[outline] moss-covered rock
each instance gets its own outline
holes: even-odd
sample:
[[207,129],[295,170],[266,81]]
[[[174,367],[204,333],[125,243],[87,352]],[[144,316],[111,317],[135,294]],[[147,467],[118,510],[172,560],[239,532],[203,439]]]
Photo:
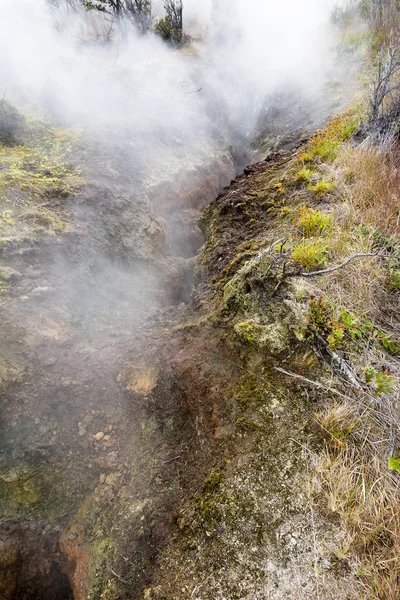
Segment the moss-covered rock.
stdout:
[[16,107],[11,104],[3,98],[0,99],[0,144],[11,145],[16,144],[21,137],[25,120],[22,114],[18,111]]

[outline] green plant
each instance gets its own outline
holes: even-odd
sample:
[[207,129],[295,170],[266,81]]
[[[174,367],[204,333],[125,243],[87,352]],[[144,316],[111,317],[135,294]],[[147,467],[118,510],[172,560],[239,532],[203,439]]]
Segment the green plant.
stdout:
[[282,182],[278,182],[274,187],[283,195],[287,194],[286,193],[286,190],[283,183]]
[[292,259],[296,262],[308,269],[315,267],[322,266],[326,264],[328,256],[328,245],[323,241],[319,239],[314,240],[304,240],[297,244],[294,248],[291,255]]
[[383,393],[390,393],[395,385],[397,380],[395,376],[385,370],[378,370],[371,365],[367,365],[364,369],[365,378],[367,383],[374,385],[377,395],[381,395]]
[[331,162],[337,157],[341,147],[344,142],[350,139],[350,138],[358,126],[360,121],[360,117],[356,111],[349,111],[348,113],[341,115],[332,119],[324,129],[318,131],[309,142],[305,151],[300,154],[300,159],[304,162],[309,162],[313,161],[322,162]]
[[376,369],[371,365],[367,365],[369,366],[364,367],[364,371],[365,377],[367,383],[372,383],[374,379],[376,374]]
[[400,260],[399,259],[395,260],[389,260],[388,277],[387,284],[389,291],[400,290]]
[[389,456],[388,459],[388,464],[389,470],[392,470],[400,473],[400,460],[399,458],[395,458],[391,456]]
[[312,191],[316,194],[321,195],[331,192],[335,189],[335,184],[332,182],[327,182],[326,180],[322,179],[322,180],[316,183],[317,184],[310,185],[308,186],[311,191]]
[[164,4],[165,16],[158,20],[155,26],[155,32],[166,41],[169,41],[175,44],[181,44],[183,40],[183,9],[182,0],[164,0]]
[[299,222],[303,235],[307,237],[318,236],[322,234],[331,227],[333,220],[333,216],[311,208],[303,207],[300,211]]
[[328,302],[321,297],[316,298],[313,295],[310,300],[308,319],[310,324],[325,337],[330,346],[334,349],[340,347],[343,341],[345,333],[345,328],[342,322],[334,318],[334,307]]
[[310,180],[313,174],[313,171],[309,168],[304,167],[299,171],[298,172],[295,177],[298,182],[305,182]]
[[343,308],[339,317],[349,335],[353,340],[367,336],[370,341],[379,343],[386,350],[393,354],[398,354],[400,351],[400,343],[393,339],[393,334],[384,332],[374,326],[371,321],[362,321],[352,313]]

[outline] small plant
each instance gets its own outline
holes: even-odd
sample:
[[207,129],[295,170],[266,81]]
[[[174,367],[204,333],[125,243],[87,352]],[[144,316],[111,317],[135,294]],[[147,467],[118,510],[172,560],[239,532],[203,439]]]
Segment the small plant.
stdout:
[[326,264],[328,256],[328,245],[320,239],[317,239],[312,241],[308,240],[304,240],[295,246],[291,255],[292,259],[301,265],[308,269],[315,267],[322,266]]
[[375,377],[377,371],[376,370],[372,365],[369,365],[363,368],[364,371],[365,379],[367,383],[372,383]]
[[298,172],[295,177],[298,182],[306,182],[310,180],[313,174],[313,171],[309,168],[305,167]]
[[15,222],[13,218],[13,210],[9,209],[5,210],[0,214],[0,222],[5,223],[3,224],[13,225],[16,223]]
[[390,393],[396,383],[396,377],[389,372],[385,371],[386,370],[382,370],[376,373],[375,380],[376,391],[377,395],[384,393]]
[[287,194],[286,193],[286,190],[282,182],[278,182],[275,186],[276,189],[283,195]]
[[314,210],[310,208],[303,207],[300,211],[299,224],[301,228],[303,235],[307,237],[319,236],[329,229],[332,225],[333,219],[332,215],[326,214],[318,210]]
[[400,260],[389,260],[389,268],[387,284],[389,291],[400,290]]
[[334,307],[328,302],[321,297],[317,298],[311,295],[308,318],[309,323],[325,337],[332,349],[340,348],[344,338],[346,330],[342,322],[338,319],[334,318]]
[[388,466],[389,470],[392,470],[397,472],[400,473],[400,458],[395,458],[391,456],[389,456],[388,459]]
[[332,182],[327,182],[326,180],[322,179],[322,180],[313,185],[309,185],[309,189],[318,195],[324,195],[324,194],[332,192],[335,188],[335,184]]
[[333,443],[339,447],[348,441],[352,434],[357,432],[360,422],[360,418],[352,405],[344,402],[331,406],[327,406],[315,414],[315,419],[317,422],[324,430],[330,434]]
[[330,306],[322,297],[317,298],[314,296],[310,296],[310,301],[308,319],[311,325],[323,333],[326,332],[330,332],[331,328],[332,316],[332,310]]
[[365,378],[367,383],[374,385],[376,393],[376,395],[380,395],[383,393],[390,393],[392,390],[397,380],[395,376],[391,372],[384,369],[378,370],[371,365],[367,365],[364,369]]
[[342,344],[345,334],[345,329],[343,325],[339,324],[333,324],[332,330],[330,334],[327,338],[327,341],[332,349],[335,349],[339,348]]

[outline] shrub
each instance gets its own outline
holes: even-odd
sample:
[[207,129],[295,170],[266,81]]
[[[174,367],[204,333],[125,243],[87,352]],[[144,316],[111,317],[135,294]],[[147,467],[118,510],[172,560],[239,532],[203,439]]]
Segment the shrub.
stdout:
[[183,11],[182,0],[164,0],[164,4],[165,16],[158,20],[155,26],[155,32],[166,41],[169,41],[178,45],[183,42]]

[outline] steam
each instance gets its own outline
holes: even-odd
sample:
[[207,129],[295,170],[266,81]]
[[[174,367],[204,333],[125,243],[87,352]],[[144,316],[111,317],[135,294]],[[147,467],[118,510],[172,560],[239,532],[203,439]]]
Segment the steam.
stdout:
[[[100,35],[106,26],[102,16],[58,12],[57,21],[62,24],[62,32],[54,27],[54,17],[46,2],[33,1],[7,3],[0,24],[0,70],[3,89],[9,96],[37,106],[45,106],[52,114],[74,124],[118,126],[128,124],[130,129],[141,134],[160,127],[173,131],[178,128],[190,139],[202,136],[224,120],[232,117],[251,130],[256,121],[257,113],[265,107],[267,97],[284,84],[313,88],[317,94],[329,67],[330,57],[328,20],[331,1],[315,0],[277,2],[273,0],[212,0],[187,0],[184,4],[185,21],[190,32],[202,34],[203,42],[194,42],[197,58],[171,51],[154,34],[139,38],[133,29],[124,41],[115,39],[112,44],[87,43]],[[209,110],[217,102],[222,113],[210,115]],[[155,14],[161,14],[161,7],[155,3]],[[201,88],[201,92],[190,94]]]
[[[274,0],[184,0],[185,31],[192,36],[191,50],[173,50],[153,34],[141,36],[133,29],[122,39],[116,34],[108,44],[101,41],[110,25],[100,13],[70,12],[66,9],[54,12],[45,0],[3,1],[3,14],[0,23],[0,78],[5,96],[35,113],[50,115],[60,123],[82,128],[85,134],[94,136],[110,153],[123,156],[122,170],[130,179],[123,193],[128,196],[118,218],[120,226],[128,230],[135,227],[134,217],[137,204],[149,206],[158,228],[163,228],[161,214],[167,221],[170,250],[185,245],[182,241],[174,243],[174,238],[183,227],[182,218],[189,219],[192,229],[197,218],[185,206],[170,211],[164,200],[184,187],[187,174],[194,174],[200,165],[211,168],[212,161],[233,152],[232,163],[244,167],[246,149],[255,134],[261,120],[268,119],[268,111],[275,93],[290,92],[295,102],[303,95],[307,96],[308,109],[324,95],[323,86],[332,61],[329,13],[334,0],[287,0],[281,3]],[[82,252],[85,261],[105,250],[118,235],[96,216],[98,246]],[[127,287],[124,270],[117,278],[115,267],[104,258],[98,279],[112,281],[117,288],[114,297]],[[98,185],[121,187],[117,177],[96,170],[96,156],[91,157],[92,175]],[[79,298],[88,293],[74,287],[69,275],[66,288],[75,290]],[[105,211],[112,210],[118,194],[111,192]],[[161,2],[154,2],[155,16],[162,14]],[[225,184],[229,181],[233,170],[227,169]],[[183,250],[178,255],[188,257],[191,252]],[[75,269],[69,266],[63,270],[70,273]],[[284,127],[291,128],[289,116]],[[148,259],[148,254],[144,252],[139,258]],[[210,190],[210,199],[218,190]]]

